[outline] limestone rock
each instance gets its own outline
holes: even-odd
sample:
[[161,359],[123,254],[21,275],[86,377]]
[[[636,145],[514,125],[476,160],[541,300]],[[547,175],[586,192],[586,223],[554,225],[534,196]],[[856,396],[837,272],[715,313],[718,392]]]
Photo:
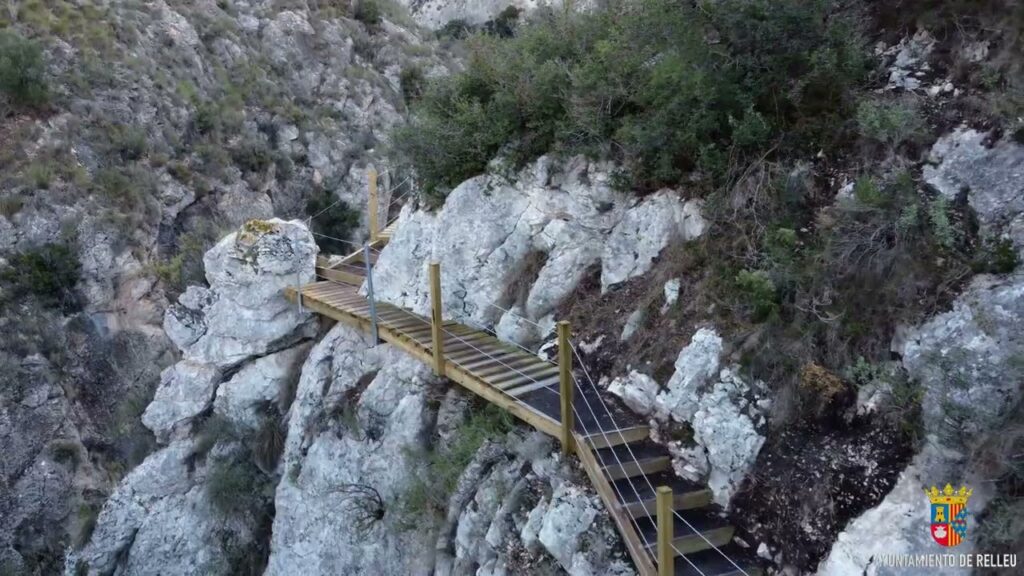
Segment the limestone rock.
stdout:
[[926,165],[923,170],[924,179],[938,190],[941,195],[951,201],[966,189],[968,203],[976,211],[985,231],[993,235],[1007,234],[1014,242],[1018,250],[1024,255],[1024,227],[1020,225],[1024,218],[1024,147],[1007,138],[988,145],[989,134],[962,127],[937,140],[928,159],[935,165]]
[[608,392],[617,396],[632,410],[638,414],[646,416],[653,412],[658,391],[660,387],[651,377],[633,370],[627,376],[614,379],[607,388]]
[[[504,334],[527,346],[540,344],[551,326],[549,315],[573,291],[590,267],[600,262],[604,289],[647,272],[660,251],[671,242],[692,239],[705,230],[698,201],[683,201],[676,192],[665,190],[640,201],[610,186],[612,166],[576,157],[561,163],[544,156],[518,173],[512,180],[494,174],[475,177],[454,188],[437,214],[407,210],[402,213],[397,232],[379,257],[375,271],[375,295],[385,301],[423,313],[428,309],[427,262],[440,261],[442,270],[442,297],[445,316],[488,326],[500,326]],[[530,278],[526,298],[521,304],[512,300],[507,286],[522,283],[521,272],[539,252],[546,258],[535,279]],[[529,322],[515,319],[523,315]]]
[[142,416],[143,424],[155,433],[158,439],[165,442],[173,435],[181,435],[194,418],[206,410],[212,402],[221,376],[219,370],[212,365],[183,360],[163,371],[159,386],[152,401],[148,406]]
[[675,372],[661,393],[657,397],[658,414],[663,417],[669,417],[679,422],[689,421],[697,411],[698,394],[703,386],[718,373],[723,344],[721,337],[712,329],[702,328],[695,333],[689,344],[680,351],[675,363]]
[[259,358],[242,367],[231,379],[219,386],[214,403],[214,411],[242,429],[255,429],[260,425],[261,405],[268,403],[282,403],[282,395],[287,393],[299,376],[298,372],[310,349],[310,344],[302,344],[282,351]]
[[700,215],[701,202],[697,201],[681,203],[668,191],[664,190],[643,200],[634,208],[627,211],[623,218],[612,231],[604,246],[602,257],[602,288],[606,290],[611,286],[640,275],[649,270],[654,259],[674,239],[688,240],[701,236],[706,226]]
[[207,253],[203,258],[210,289],[190,288],[166,314],[164,324],[167,334],[182,351],[186,359],[227,369],[237,366],[249,359],[288,345],[312,332],[311,315],[284,299],[284,289],[313,281],[317,247],[309,230],[300,223],[274,219],[267,221],[253,221],[226,237]]
[[114,573],[116,567],[119,574],[149,574],[156,573],[185,576],[228,573],[231,567],[224,549],[233,543],[248,542],[254,528],[249,519],[227,518],[215,511],[208,500],[201,476],[195,478],[190,471],[193,448],[190,442],[175,442],[150,456],[126,477],[104,505],[89,544],[80,552],[72,552],[68,555],[66,572],[69,576],[78,574],[79,566],[85,566],[90,576]]

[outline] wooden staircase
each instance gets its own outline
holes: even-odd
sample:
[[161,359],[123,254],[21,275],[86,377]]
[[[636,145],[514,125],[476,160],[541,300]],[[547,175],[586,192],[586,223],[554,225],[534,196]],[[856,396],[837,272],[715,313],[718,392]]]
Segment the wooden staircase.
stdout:
[[[677,477],[671,469],[671,457],[665,448],[651,441],[649,427],[595,388],[572,378],[572,445],[585,471],[613,519],[641,576],[689,575],[722,576],[762,574],[759,563],[752,553],[734,542],[734,530],[721,508],[713,504],[709,488]],[[506,410],[533,427],[555,437],[563,436],[560,379],[565,377],[559,366],[486,333],[454,321],[440,322],[379,301],[375,306],[378,337],[435,366],[437,372]],[[342,257],[317,257],[318,282],[285,291],[288,298],[324,316],[370,331],[370,302],[358,292],[367,275],[364,250]],[[658,566],[658,513],[656,487],[671,487],[672,566]],[[378,234],[371,247],[384,248],[394,231],[394,224]],[[441,355],[435,354],[435,339],[440,343]]]

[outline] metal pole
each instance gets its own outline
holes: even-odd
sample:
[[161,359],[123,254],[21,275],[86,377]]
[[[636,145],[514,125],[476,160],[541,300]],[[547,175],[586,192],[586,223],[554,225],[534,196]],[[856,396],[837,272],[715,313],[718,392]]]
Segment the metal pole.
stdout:
[[363,247],[364,251],[364,258],[366,269],[367,290],[370,312],[372,327],[372,336],[375,344],[379,342],[378,335],[378,327],[375,303],[372,274],[372,268],[370,256],[370,248],[369,243],[364,243]]
[[674,567],[675,555],[671,545],[674,539],[673,528],[673,493],[671,487],[661,486],[656,489],[657,533],[657,546],[658,572],[659,576],[674,576]]
[[570,333],[570,324],[566,321],[560,321],[557,325],[557,330],[559,351],[558,351],[560,374],[561,434],[562,453],[569,456],[573,451],[573,438],[574,418],[573,414],[574,390],[572,375],[572,358],[569,341]]

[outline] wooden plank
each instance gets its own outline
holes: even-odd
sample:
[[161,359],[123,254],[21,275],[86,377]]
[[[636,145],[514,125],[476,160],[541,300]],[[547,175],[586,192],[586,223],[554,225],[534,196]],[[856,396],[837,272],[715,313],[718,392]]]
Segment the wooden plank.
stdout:
[[556,374],[546,379],[510,389],[505,389],[504,392],[509,395],[519,397],[517,396],[543,388],[551,388],[553,394],[560,394],[558,385],[560,382],[560,375]]
[[348,284],[357,286],[362,284],[365,279],[365,277],[349,271],[328,269],[324,268],[318,268],[316,272],[318,276],[325,278],[332,281],[341,282]]
[[446,369],[447,377],[477,395],[507,411],[536,429],[553,437],[557,437],[559,429],[558,423],[533,409],[527,405],[519,402],[482,382],[454,365],[449,365]]
[[657,573],[647,550],[636,531],[631,519],[623,514],[612,488],[603,475],[592,451],[590,442],[585,437],[574,434],[576,451],[583,467],[613,520],[618,528],[640,576],[656,576]]
[[610,464],[604,468],[605,474],[611,481],[619,480],[624,478],[642,475],[649,475],[667,469],[671,464],[671,458],[667,455],[637,460],[630,459],[627,462]]
[[647,426],[638,426],[612,431],[605,431],[603,435],[600,433],[596,433],[585,436],[590,446],[594,449],[606,448],[645,439],[649,436],[650,431]]
[[542,361],[537,363],[525,365],[521,367],[515,367],[514,372],[511,367],[508,372],[499,374],[486,378],[487,381],[498,388],[508,388],[515,385],[513,381],[524,377],[535,380],[543,378],[560,373],[560,368]]
[[483,379],[492,382],[492,379],[512,368],[519,369],[528,366],[552,366],[538,357],[525,354],[517,355],[513,360],[504,360],[492,367],[488,368],[484,368],[474,371],[474,374]]
[[[674,495],[674,500],[673,504],[674,510],[684,510],[698,508],[705,506],[711,503],[712,499],[712,492],[707,488],[688,492],[676,492]],[[633,502],[624,506],[624,511],[633,518],[644,516],[653,515],[656,509],[656,504],[654,499],[649,499],[641,502]]]
[[475,373],[479,370],[483,370],[489,367],[497,366],[501,362],[507,362],[513,359],[522,357],[521,351],[513,350],[508,351],[483,358],[466,366],[467,369]]

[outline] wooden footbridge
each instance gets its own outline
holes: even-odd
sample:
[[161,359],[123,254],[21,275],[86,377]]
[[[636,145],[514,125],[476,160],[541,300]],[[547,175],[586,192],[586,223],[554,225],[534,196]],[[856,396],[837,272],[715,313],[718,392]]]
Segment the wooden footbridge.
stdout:
[[640,576],[692,575],[697,576],[753,575],[762,573],[750,551],[733,543],[734,530],[719,507],[712,504],[708,488],[679,478],[672,472],[669,452],[649,439],[650,429],[601,393],[589,378],[576,379],[572,359],[581,360],[571,343],[569,323],[558,323],[558,364],[552,363],[480,329],[442,317],[439,264],[430,264],[430,288],[432,307],[430,318],[360,294],[360,288],[367,279],[372,287],[373,249],[386,246],[394,225],[378,232],[375,197],[376,177],[371,175],[370,241],[365,248],[342,258],[318,257],[316,282],[285,291],[287,297],[301,306],[333,320],[365,330],[432,366],[435,372],[509,412],[535,428],[559,439],[566,455],[575,453],[614,521]]

